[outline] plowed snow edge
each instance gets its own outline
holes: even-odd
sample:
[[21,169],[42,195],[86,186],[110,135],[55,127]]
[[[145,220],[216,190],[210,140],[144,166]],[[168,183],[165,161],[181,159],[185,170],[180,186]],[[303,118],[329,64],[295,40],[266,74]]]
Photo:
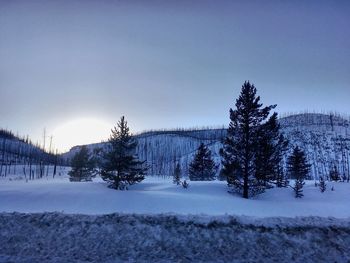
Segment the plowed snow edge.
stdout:
[[42,213],[34,214],[12,213],[0,213],[0,262],[154,262],[333,262],[350,262],[350,219],[343,219],[312,217],[286,218],[263,218],[224,216],[220,217],[200,216],[154,215],[138,215],[116,214],[98,216],[84,215],[70,215],[58,213]]

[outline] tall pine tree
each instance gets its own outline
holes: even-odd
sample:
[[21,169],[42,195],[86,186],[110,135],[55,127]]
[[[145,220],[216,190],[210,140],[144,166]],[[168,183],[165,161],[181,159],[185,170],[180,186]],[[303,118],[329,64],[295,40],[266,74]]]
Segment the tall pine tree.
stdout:
[[221,151],[223,168],[223,173],[226,177],[229,186],[242,193],[244,198],[249,198],[249,195],[253,195],[261,191],[263,187],[260,182],[256,178],[256,155],[259,142],[259,138],[261,131],[261,126],[267,119],[271,110],[277,106],[273,105],[265,107],[260,102],[260,97],[256,95],[257,89],[247,81],[243,84],[239,98],[236,100],[235,109],[236,110],[230,109],[230,121],[227,136],[224,142],[224,146]]
[[295,195],[296,198],[301,198],[303,195],[303,185],[305,184],[304,180],[308,175],[310,171],[310,164],[308,164],[305,154],[299,147],[295,147],[292,154],[289,157],[287,161],[287,167],[289,174],[291,178],[295,179],[295,183],[294,187]]
[[189,169],[189,177],[191,181],[207,181],[214,180],[217,169],[217,166],[213,160],[211,155],[211,151],[203,144],[202,142],[198,148],[193,160],[190,164]]
[[273,183],[280,187],[285,185],[285,176],[283,172],[283,162],[284,156],[287,150],[288,142],[280,131],[280,125],[277,119],[277,114],[275,111],[270,117],[266,123],[262,124],[258,130],[258,137],[256,153],[255,160],[255,176],[260,182],[264,187],[268,187],[269,183]]
[[130,134],[124,115],[118,123],[118,129],[115,126],[109,139],[108,149],[105,155],[102,163],[101,174],[102,179],[108,182],[111,188],[122,190],[128,189],[128,185],[132,185],[140,182],[144,180],[144,176],[146,169],[144,166],[144,162],[139,161],[135,153],[137,144],[133,137]]

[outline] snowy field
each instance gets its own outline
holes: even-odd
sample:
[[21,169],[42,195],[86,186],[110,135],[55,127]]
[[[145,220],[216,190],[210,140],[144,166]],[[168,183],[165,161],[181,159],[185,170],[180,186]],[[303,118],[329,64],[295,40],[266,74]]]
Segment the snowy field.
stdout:
[[[29,181],[19,174],[0,178],[0,262],[80,262],[260,262],[350,262],[350,208],[349,203],[350,183],[328,183],[326,192],[322,193],[314,186],[314,182],[308,182],[304,190],[305,198],[295,199],[291,188],[272,189],[261,195],[249,200],[227,193],[228,189],[225,182],[190,182],[189,190],[173,184],[171,178],[148,177],[141,183],[131,187],[129,191],[118,191],[108,188],[105,182],[97,178],[92,182],[70,182],[67,176],[68,169],[60,168],[60,175],[54,178],[50,176]],[[335,191],[329,190],[333,186]]]
[[[129,191],[118,191],[107,188],[106,182],[96,179],[92,182],[70,182],[67,176],[56,176],[55,180],[50,177],[31,181],[2,179],[0,181],[0,212],[23,212],[27,213],[54,212],[60,212],[72,214],[89,214],[93,215],[115,213],[157,214],[161,213],[221,215],[240,215],[262,217],[282,217],[313,216],[343,218],[350,218],[350,207],[349,203],[350,189],[350,183],[327,183],[327,192],[321,193],[311,180],[304,188],[304,197],[300,199],[295,199],[291,188],[271,189],[253,199],[246,200],[240,197],[227,193],[228,189],[225,182],[216,181],[210,182],[190,182],[190,186],[187,190],[173,184],[171,179],[166,179],[155,177],[149,177],[139,184],[132,186]],[[330,190],[333,185],[335,191]]]

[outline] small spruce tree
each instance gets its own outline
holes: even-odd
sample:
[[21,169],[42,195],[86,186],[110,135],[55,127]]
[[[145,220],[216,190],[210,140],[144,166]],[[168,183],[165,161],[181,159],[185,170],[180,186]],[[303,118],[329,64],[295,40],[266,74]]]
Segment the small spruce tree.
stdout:
[[182,187],[185,189],[189,188],[189,182],[188,184],[186,180],[185,179],[182,183]]
[[191,181],[207,181],[214,180],[217,169],[217,166],[213,160],[211,155],[211,151],[203,144],[205,143],[201,143],[197,151],[193,160],[190,164],[189,169],[189,177]]
[[78,182],[83,181],[91,181],[94,174],[94,162],[90,156],[88,148],[86,146],[82,146],[79,151],[75,154],[71,161],[71,166],[72,168],[70,172],[69,170],[70,181]]
[[325,192],[326,190],[326,184],[324,178],[321,176],[319,180],[319,186],[321,193]]
[[308,175],[310,170],[310,166],[307,161],[305,154],[299,147],[295,147],[292,154],[289,157],[287,163],[288,167],[287,168],[290,175],[290,177],[295,179],[295,183],[294,187],[295,195],[296,198],[301,198],[303,195],[303,185],[305,184],[304,180]]
[[129,185],[132,185],[140,182],[144,180],[144,176],[146,169],[144,166],[144,162],[138,160],[137,156],[135,154],[137,143],[131,135],[124,116],[123,116],[118,123],[118,129],[115,126],[110,137],[107,151],[104,156],[101,166],[101,175],[102,179],[108,182],[111,188],[122,190],[127,190]]
[[331,169],[329,173],[329,177],[331,181],[340,181],[341,179],[338,169],[335,164],[333,167],[333,169]]
[[179,163],[177,163],[175,167],[175,168],[173,176],[173,183],[177,185],[180,185],[181,183],[181,168]]
[[305,179],[299,178],[295,180],[294,189],[295,193],[295,197],[298,198],[300,198],[304,196],[303,191],[303,189],[302,189],[305,183],[304,180]]

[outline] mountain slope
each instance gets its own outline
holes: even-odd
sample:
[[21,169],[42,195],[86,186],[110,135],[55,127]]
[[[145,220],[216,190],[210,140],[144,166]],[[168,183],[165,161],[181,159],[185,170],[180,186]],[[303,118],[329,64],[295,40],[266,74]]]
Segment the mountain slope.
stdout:
[[[279,119],[283,133],[290,142],[290,151],[297,145],[304,149],[307,155],[309,161],[312,165],[310,179],[314,178],[318,179],[322,175],[328,175],[330,170],[336,167],[342,175],[349,176],[350,142],[350,125],[348,120],[336,115],[306,113],[304,114],[293,115]],[[137,152],[141,160],[145,160],[149,168],[148,174],[165,176],[172,175],[176,163],[179,162],[181,166],[183,175],[187,175],[188,167],[198,146],[202,142],[206,144],[212,152],[215,160],[219,165],[220,161],[219,151],[222,146],[222,142],[226,135],[226,129],[205,129],[203,130],[188,130],[156,131],[143,133],[135,136],[138,143]],[[69,152],[63,155],[66,158],[71,158],[80,147],[80,145],[72,148]],[[97,148],[104,148],[104,143],[88,145],[91,150]]]
[[12,132],[0,128],[0,176],[6,177],[12,167],[15,172],[18,165],[23,165],[23,170],[25,166],[39,165],[42,167],[47,164],[53,164],[61,161],[53,154],[48,153],[42,149],[39,145],[35,145],[31,143],[29,139],[24,139],[14,135]]
[[299,114],[280,119],[280,123],[283,131],[293,146],[299,145],[306,153],[309,161],[312,165],[311,174],[311,178],[319,179],[319,176],[328,176],[330,169],[337,169],[342,176],[349,177],[350,165],[349,167],[350,141],[350,121],[337,115],[315,114]]

